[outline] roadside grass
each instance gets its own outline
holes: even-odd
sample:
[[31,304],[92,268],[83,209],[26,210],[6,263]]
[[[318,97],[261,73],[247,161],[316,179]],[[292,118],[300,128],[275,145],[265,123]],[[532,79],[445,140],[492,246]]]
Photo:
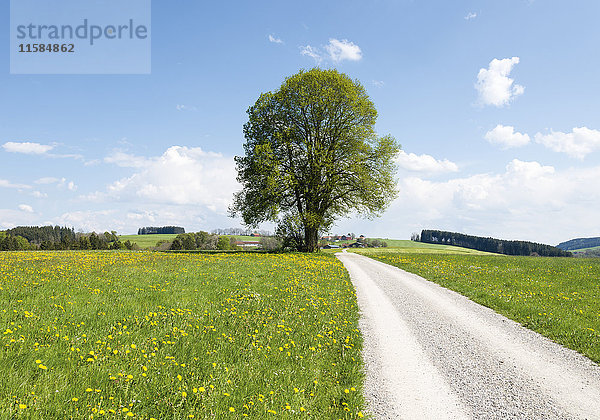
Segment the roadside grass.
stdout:
[[583,354],[600,364],[600,260],[588,258],[551,258],[486,255],[456,255],[414,254],[386,252],[370,252],[373,250],[358,250],[357,252],[416,274],[462,294],[474,301],[486,306],[563,345]]
[[3,417],[37,419],[94,417],[156,419],[220,418],[273,418],[352,419],[363,416],[361,338],[358,328],[358,311],[354,289],[341,263],[331,255],[269,254],[180,254],[118,251],[108,252],[0,252],[0,383],[0,411]]

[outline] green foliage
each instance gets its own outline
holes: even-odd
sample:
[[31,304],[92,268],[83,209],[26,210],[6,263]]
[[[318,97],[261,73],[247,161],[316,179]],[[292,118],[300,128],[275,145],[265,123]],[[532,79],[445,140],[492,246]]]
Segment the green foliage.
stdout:
[[20,236],[24,238],[29,242],[38,245],[44,242],[60,243],[61,241],[72,242],[75,240],[76,235],[73,228],[69,228],[56,226],[20,226],[6,231],[7,235],[16,236]]
[[367,252],[355,251],[422,276],[445,287],[463,294],[472,300],[488,307],[555,341],[582,353],[600,364],[600,265],[599,259],[558,258],[540,258],[496,255],[464,255],[406,254],[391,252]]
[[283,249],[283,242],[280,238],[264,236],[260,238],[260,247],[262,250],[269,251],[279,251]]
[[304,234],[299,247],[307,251],[317,251],[318,234],[331,226],[335,219],[353,212],[372,217],[380,214],[397,194],[394,176],[396,168],[393,159],[400,148],[392,136],[377,137],[374,129],[377,113],[364,88],[360,83],[335,70],[315,69],[303,71],[286,79],[278,91],[262,94],[254,105],[248,109],[249,121],[244,125],[245,145],[245,156],[236,158],[239,181],[244,188],[236,194],[231,211],[232,215],[240,215],[247,225],[255,226],[264,221],[287,223],[289,219],[299,219]]
[[0,251],[30,250],[36,249],[35,245],[30,244],[27,239],[20,236],[15,236],[3,234],[0,238]]
[[230,244],[230,240],[229,237],[224,236],[220,236],[218,239],[217,244],[217,249],[222,250],[227,250],[231,248]]
[[387,242],[384,240],[370,238],[366,238],[363,242],[367,247],[374,248],[384,248],[388,246]]
[[203,231],[195,233],[178,234],[173,241],[170,247],[171,250],[231,250],[237,249],[234,237],[225,236],[221,236]]
[[183,227],[169,226],[163,227],[143,227],[138,229],[138,235],[159,234],[181,234],[185,233],[185,229]]

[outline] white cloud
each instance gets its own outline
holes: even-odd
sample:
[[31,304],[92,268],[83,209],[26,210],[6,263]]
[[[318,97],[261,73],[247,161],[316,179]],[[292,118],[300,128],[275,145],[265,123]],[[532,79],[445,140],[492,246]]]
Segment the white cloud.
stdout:
[[104,158],[104,162],[114,164],[121,167],[141,168],[146,166],[151,162],[143,157],[137,156],[120,151],[116,150],[110,155]]
[[283,41],[279,38],[275,37],[273,34],[269,34],[268,36],[268,40],[272,43],[281,44],[283,44]]
[[[600,206],[600,190],[588,187],[596,184],[600,176],[600,166],[589,168],[573,168],[560,171],[552,167],[534,161],[530,162],[514,159],[506,165],[505,170],[498,173],[484,173],[437,182],[413,176],[400,179],[400,196],[382,218],[370,223],[362,222],[364,234],[393,238],[408,238],[411,232],[427,229],[442,229],[476,235],[490,236],[507,239],[529,240],[553,244],[597,231],[597,210]],[[360,230],[353,226],[354,231]]]
[[177,103],[176,108],[178,111],[197,111],[197,108],[194,106],[190,106],[182,104],[178,104]]
[[[187,206],[178,205],[141,203],[139,207],[130,208],[130,204],[121,204],[112,202],[110,209],[91,210],[87,208],[83,210],[74,210],[66,212],[44,223],[50,224],[73,227],[77,230],[88,232],[94,231],[99,232],[114,230],[121,234],[135,234],[139,228],[145,226],[166,226],[171,225],[184,227],[189,232],[204,230],[210,230],[220,227],[234,227],[239,226],[239,222],[232,219],[225,215],[208,212],[206,208],[191,205]],[[18,212],[22,217],[26,214],[22,212]],[[13,217],[5,220],[13,220]],[[0,219],[0,227],[3,223]]]
[[53,149],[55,147],[51,145],[44,145],[39,143],[31,142],[7,142],[2,145],[6,152],[29,154],[44,154]]
[[50,185],[54,184],[61,189],[66,188],[71,191],[76,191],[77,187],[73,181],[69,181],[65,178],[47,177],[43,177],[34,181],[35,184],[42,185]]
[[323,47],[327,54],[322,53],[319,49],[310,45],[302,46],[300,48],[301,55],[304,55],[313,58],[318,63],[320,63],[327,58],[336,63],[346,60],[353,61],[359,61],[362,57],[362,52],[359,46],[345,39],[341,41],[332,37],[328,44]]
[[477,17],[477,13],[475,12],[470,12],[463,18],[466,20],[471,20]]
[[33,208],[29,205],[25,204],[21,204],[18,206],[19,210],[20,210],[27,213],[34,213],[34,212]]
[[64,213],[52,220],[51,224],[74,227],[77,230],[81,230],[85,232],[90,232],[94,231],[98,232],[102,232],[110,230],[116,230],[121,233],[120,228],[123,226],[122,217],[117,210],[78,210]]
[[23,189],[27,189],[31,188],[31,186],[24,184],[14,184],[9,181],[4,179],[0,179],[0,187],[7,188]]
[[37,216],[36,214],[20,210],[12,209],[0,209],[0,230],[3,230],[13,228],[17,226],[28,226],[35,225]]
[[537,133],[535,136],[535,141],[547,147],[556,152],[562,152],[579,159],[585,158],[585,156],[594,151],[600,149],[600,131],[587,128],[588,127],[575,127],[571,133],[556,132],[552,132],[548,134]]
[[107,186],[106,192],[97,192],[83,197],[95,201],[134,201],[138,203],[157,203],[179,205],[200,205],[213,212],[225,213],[234,193],[239,187],[236,181],[236,172],[233,158],[224,156],[218,153],[206,152],[200,148],[191,148],[179,146],[172,146],[162,155],[158,157],[145,158],[121,153],[113,156],[106,161],[122,166],[138,169],[133,175],[114,182]]
[[396,161],[400,168],[410,171],[431,173],[452,172],[458,171],[458,166],[454,163],[446,159],[442,160],[439,160],[427,154],[417,155],[413,153],[408,154],[402,150],[401,150],[396,159]]
[[529,162],[525,161],[521,161],[517,159],[513,159],[506,167],[506,173],[519,179],[531,179],[548,175],[555,173],[555,168],[551,166],[543,166],[539,163],[534,161]]
[[515,131],[513,126],[505,126],[498,124],[495,128],[487,132],[484,137],[489,143],[501,145],[505,149],[524,146],[530,142],[530,138],[528,134],[523,134]]
[[376,80],[372,80],[372,84],[376,87],[380,88],[384,86],[385,85],[384,81]]
[[34,181],[34,183],[44,185],[52,184],[60,182],[60,180],[59,178],[51,177],[43,177]]
[[318,63],[320,63],[323,59],[319,50],[316,48],[309,45],[305,45],[307,46],[302,46],[300,47],[301,53],[301,55],[307,56],[312,58]]
[[325,46],[325,48],[329,55],[332,61],[337,62],[344,61],[342,60],[359,61],[362,57],[362,52],[359,46],[345,39],[340,41],[340,40],[333,38],[329,40],[329,44]]
[[519,63],[519,57],[514,57],[503,59],[494,59],[489,63],[489,69],[481,68],[478,74],[475,86],[479,94],[479,102],[483,105],[493,105],[499,107],[507,105],[524,92],[524,87],[520,85],[514,84],[514,80],[508,77],[514,66]]
[[43,193],[37,190],[32,192],[32,195],[37,198],[46,198],[49,196],[45,193]]

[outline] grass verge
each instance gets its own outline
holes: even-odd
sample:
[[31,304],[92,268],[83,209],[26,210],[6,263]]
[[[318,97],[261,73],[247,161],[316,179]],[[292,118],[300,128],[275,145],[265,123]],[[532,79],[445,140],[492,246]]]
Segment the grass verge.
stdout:
[[413,254],[365,252],[361,250],[357,252],[416,274],[462,294],[474,301],[486,306],[555,341],[587,356],[595,362],[600,364],[600,259],[514,257],[510,256]]
[[363,416],[361,343],[356,298],[348,276],[340,262],[330,255],[269,254],[179,254],[136,252],[81,252],[0,252],[0,328],[0,370],[0,413],[9,418],[84,418],[94,417],[156,419],[221,418],[282,418],[349,419]]

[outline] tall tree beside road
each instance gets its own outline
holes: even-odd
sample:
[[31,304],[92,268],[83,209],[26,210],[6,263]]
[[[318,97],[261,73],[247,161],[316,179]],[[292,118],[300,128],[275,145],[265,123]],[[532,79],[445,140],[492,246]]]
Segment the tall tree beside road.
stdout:
[[238,177],[243,189],[236,194],[230,212],[232,216],[240,216],[247,225],[255,227],[262,222],[269,221],[298,226],[302,234],[299,249],[309,252],[318,250],[318,235],[327,230],[337,218],[354,213],[368,217],[379,216],[397,195],[394,158],[401,148],[392,136],[377,137],[374,128],[377,112],[363,86],[337,70],[324,70],[316,68],[308,71],[302,71],[286,79],[278,90],[262,94],[248,110],[249,121],[244,125],[245,155],[236,158]]

